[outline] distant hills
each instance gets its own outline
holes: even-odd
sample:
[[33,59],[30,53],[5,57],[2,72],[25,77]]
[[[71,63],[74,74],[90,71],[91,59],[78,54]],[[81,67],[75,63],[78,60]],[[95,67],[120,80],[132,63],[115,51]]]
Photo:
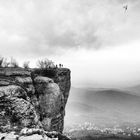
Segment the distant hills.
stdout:
[[126,88],[130,91],[130,92],[136,95],[140,96],[140,85],[136,85],[136,86]]
[[66,107],[66,125],[70,125],[73,123],[79,123],[90,122],[102,125],[116,124],[126,122],[140,122],[139,115],[140,117],[140,96],[136,95],[133,94],[136,94],[131,92],[134,90],[128,90],[130,89],[125,90],[115,89],[106,89],[102,88],[96,89],[91,89],[73,88],[72,86],[71,90],[70,95],[67,106]]

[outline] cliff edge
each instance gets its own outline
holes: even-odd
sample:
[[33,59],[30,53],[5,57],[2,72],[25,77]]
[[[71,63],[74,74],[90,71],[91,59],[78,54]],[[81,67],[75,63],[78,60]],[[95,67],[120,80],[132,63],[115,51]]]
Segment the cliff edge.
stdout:
[[65,68],[58,68],[38,69],[34,69],[12,68],[0,68],[0,131],[1,133],[0,138],[6,138],[4,134],[8,132],[8,134],[12,133],[17,133],[17,137],[20,138],[19,135],[23,134],[25,138],[26,133],[31,135],[32,133],[38,135],[40,134],[40,137],[46,136],[46,137],[50,136],[50,137],[55,135],[56,138],[62,139],[63,135],[61,134],[63,130],[64,125],[65,107],[68,99],[71,82],[70,79],[70,70]]

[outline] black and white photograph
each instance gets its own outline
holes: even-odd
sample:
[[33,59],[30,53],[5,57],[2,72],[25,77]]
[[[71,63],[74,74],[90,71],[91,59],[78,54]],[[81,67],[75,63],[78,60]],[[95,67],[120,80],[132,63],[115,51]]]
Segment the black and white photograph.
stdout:
[[140,140],[140,0],[0,0],[0,140]]

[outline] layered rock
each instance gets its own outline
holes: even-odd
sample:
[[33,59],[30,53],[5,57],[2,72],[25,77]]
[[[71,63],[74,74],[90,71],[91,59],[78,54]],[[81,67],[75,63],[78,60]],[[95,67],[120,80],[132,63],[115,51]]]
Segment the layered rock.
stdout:
[[19,131],[25,127],[30,128],[40,128],[47,131],[56,131],[61,133],[63,131],[63,127],[65,111],[65,106],[68,98],[70,87],[70,69],[45,69],[47,70],[33,69],[27,70],[20,68],[0,68],[0,130],[3,132],[14,130],[14,131],[18,130]]

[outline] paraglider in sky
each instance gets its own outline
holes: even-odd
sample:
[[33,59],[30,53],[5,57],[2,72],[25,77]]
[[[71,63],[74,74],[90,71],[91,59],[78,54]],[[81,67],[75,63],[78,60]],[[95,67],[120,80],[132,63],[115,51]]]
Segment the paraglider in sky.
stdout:
[[128,7],[126,4],[125,6],[122,7],[125,9],[125,13],[127,11]]

